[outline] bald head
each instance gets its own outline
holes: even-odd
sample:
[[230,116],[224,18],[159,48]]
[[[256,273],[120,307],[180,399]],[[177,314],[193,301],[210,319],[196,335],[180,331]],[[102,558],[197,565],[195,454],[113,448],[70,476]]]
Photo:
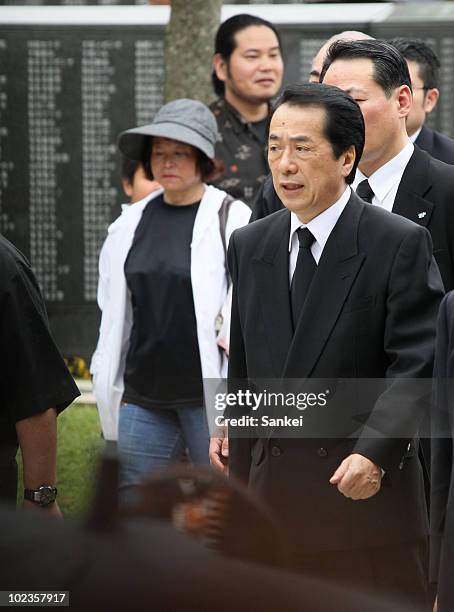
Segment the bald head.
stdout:
[[309,79],[310,82],[319,82],[319,79],[323,63],[329,47],[334,42],[340,40],[348,40],[350,41],[368,39],[374,38],[360,31],[344,31],[334,35],[326,41],[314,57],[310,74]]

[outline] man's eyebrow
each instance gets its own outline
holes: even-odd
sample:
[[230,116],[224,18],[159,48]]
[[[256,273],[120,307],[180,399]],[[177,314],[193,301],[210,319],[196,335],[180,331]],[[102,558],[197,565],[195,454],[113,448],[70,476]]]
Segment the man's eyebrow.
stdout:
[[354,86],[344,90],[348,95],[353,96],[353,94],[366,94],[366,91],[363,89],[359,87],[354,87]]
[[319,77],[320,77],[320,71],[319,71],[315,69],[313,69],[312,71],[311,69],[310,76]]
[[[252,52],[256,52],[258,53],[262,51],[262,49],[254,48],[250,47],[252,48],[247,48],[242,52],[245,53]],[[277,45],[266,49],[267,52],[279,50],[280,52],[280,47],[281,46]]]
[[[301,134],[296,135],[288,137],[290,141],[305,142],[312,142],[311,138],[305,135]],[[272,141],[276,141],[281,139],[281,138],[278,134],[270,133],[269,136],[269,140]]]
[[312,142],[312,140],[310,137],[303,134],[297,134],[293,136],[288,137],[290,141],[308,142]]

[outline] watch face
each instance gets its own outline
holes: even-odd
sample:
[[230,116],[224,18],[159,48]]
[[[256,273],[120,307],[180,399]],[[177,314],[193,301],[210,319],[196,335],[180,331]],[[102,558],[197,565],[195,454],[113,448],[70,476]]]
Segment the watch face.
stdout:
[[49,486],[40,487],[39,492],[40,499],[39,502],[41,506],[46,506],[55,501],[56,497],[56,488]]

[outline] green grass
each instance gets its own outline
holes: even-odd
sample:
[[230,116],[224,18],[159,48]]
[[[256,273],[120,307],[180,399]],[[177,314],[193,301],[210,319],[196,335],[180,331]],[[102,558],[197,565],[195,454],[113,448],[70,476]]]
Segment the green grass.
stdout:
[[[100,436],[101,431],[97,409],[92,405],[73,404],[60,414],[58,421],[57,479],[58,497],[58,502],[63,515],[69,517],[79,517],[85,513],[90,506],[94,479],[96,475],[99,453],[104,448],[104,443]],[[23,487],[21,482],[19,492],[21,497]],[[20,465],[20,451],[17,458]]]

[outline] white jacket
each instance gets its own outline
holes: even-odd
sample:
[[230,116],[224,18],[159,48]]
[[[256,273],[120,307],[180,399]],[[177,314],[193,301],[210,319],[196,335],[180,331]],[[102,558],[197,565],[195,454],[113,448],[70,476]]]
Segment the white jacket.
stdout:
[[[163,190],[159,190],[124,210],[120,217],[109,227],[108,234],[103,250],[102,266],[98,291],[98,301],[102,310],[102,316],[98,344],[92,359],[90,370],[93,375],[93,384],[104,437],[108,440],[116,440],[118,433],[118,412],[124,389],[123,377],[132,324],[131,300],[124,273],[125,260],[132,245],[135,231],[144,210]],[[226,300],[227,294],[223,250],[220,232],[218,212],[226,193],[212,186],[207,186],[195,218],[191,246],[191,279],[202,373],[203,379],[226,377],[226,360],[222,358],[216,342],[215,320]],[[230,207],[226,230],[226,241],[230,239],[231,232],[248,223],[251,211],[243,202],[235,200]]]

